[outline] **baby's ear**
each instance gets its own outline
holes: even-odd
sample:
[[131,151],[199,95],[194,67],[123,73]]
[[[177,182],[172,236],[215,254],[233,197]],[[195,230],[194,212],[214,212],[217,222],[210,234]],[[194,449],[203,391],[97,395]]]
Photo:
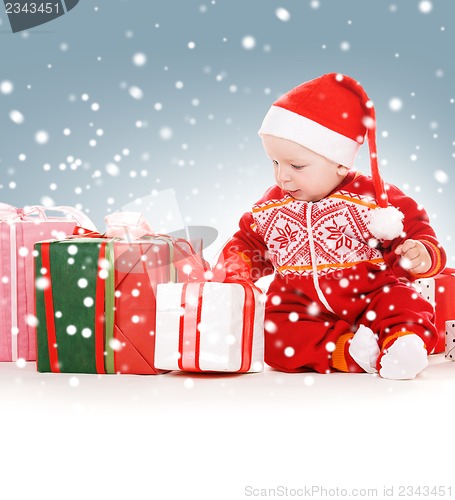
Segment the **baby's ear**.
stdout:
[[337,167],[337,174],[342,177],[345,177],[347,174],[349,170],[347,166],[346,168],[344,165],[339,164]]

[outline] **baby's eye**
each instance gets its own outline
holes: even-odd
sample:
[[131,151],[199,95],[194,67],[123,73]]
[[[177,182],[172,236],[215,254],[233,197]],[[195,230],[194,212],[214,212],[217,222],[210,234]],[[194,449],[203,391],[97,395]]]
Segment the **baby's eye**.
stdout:
[[302,165],[297,165],[291,164],[291,167],[296,170],[301,170],[306,166]]

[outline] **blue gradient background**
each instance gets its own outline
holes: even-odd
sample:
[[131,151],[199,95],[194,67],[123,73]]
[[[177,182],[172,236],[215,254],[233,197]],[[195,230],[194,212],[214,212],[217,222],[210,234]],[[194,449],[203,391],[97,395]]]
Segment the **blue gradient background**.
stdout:
[[[455,246],[452,236],[454,203],[453,184],[455,125],[455,77],[453,61],[455,2],[432,1],[433,10],[425,14],[419,8],[419,0],[366,2],[358,0],[282,1],[236,0],[196,1],[82,0],[76,8],[55,21],[24,33],[12,34],[4,11],[0,15],[0,84],[8,80],[15,86],[11,93],[0,92],[0,200],[18,206],[35,204],[76,205],[86,211],[100,228],[104,228],[104,215],[156,190],[174,188],[186,225],[211,225],[219,230],[219,239],[207,249],[209,258],[236,229],[239,218],[273,181],[271,167],[262,150],[257,132],[264,114],[277,96],[303,81],[333,71],[345,73],[359,79],[375,103],[378,117],[378,150],[384,179],[399,186],[425,206],[453,265]],[[366,145],[357,159],[357,169],[369,173]],[[275,15],[277,7],[287,8],[291,20],[284,22]],[[43,129],[50,136],[47,144],[38,144],[34,135]],[[25,121],[19,125],[9,118],[12,110],[21,111]],[[132,60],[136,53],[146,54],[147,64],[138,67]],[[242,46],[244,36],[253,36],[256,43],[250,51]],[[389,100],[399,98],[404,106],[398,112],[390,109]],[[141,89],[144,97],[135,100],[128,90],[134,86]],[[168,127],[174,132],[169,140],[160,138],[161,128]],[[448,182],[440,182],[434,175],[441,170],[448,176]],[[113,162],[118,168],[114,176],[106,166]],[[98,112],[91,109],[94,102],[100,106]]]

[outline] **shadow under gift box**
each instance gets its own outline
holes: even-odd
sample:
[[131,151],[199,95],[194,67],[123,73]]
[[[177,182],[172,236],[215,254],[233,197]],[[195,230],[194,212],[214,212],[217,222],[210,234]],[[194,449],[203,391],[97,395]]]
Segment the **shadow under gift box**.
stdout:
[[37,370],[43,372],[155,374],[162,372],[154,364],[155,340],[155,320],[156,288],[157,284],[176,280],[178,272],[174,267],[175,247],[171,239],[162,238],[144,239],[133,243],[103,238],[76,238],[68,240],[41,242],[34,246],[37,253],[35,263],[36,279],[37,353]]

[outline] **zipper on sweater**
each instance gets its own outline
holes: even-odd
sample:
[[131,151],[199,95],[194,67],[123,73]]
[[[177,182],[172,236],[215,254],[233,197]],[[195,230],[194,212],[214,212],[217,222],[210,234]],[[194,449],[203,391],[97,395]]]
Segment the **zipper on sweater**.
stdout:
[[313,202],[307,202],[307,215],[306,219],[307,225],[308,238],[310,249],[310,256],[312,269],[313,279],[313,283],[318,296],[321,302],[330,312],[334,313],[333,309],[332,309],[322,291],[319,285],[318,273],[317,264],[317,259],[314,242],[311,222],[312,218],[312,214]]

